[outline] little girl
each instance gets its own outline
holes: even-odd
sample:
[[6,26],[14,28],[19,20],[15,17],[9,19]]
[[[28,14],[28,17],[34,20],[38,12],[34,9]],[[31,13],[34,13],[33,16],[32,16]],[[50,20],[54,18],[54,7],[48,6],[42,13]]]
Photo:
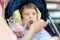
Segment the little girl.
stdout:
[[[28,31],[30,28],[31,27],[32,29],[31,25],[34,25],[32,24],[41,19],[41,14],[42,14],[39,10],[34,4],[30,3],[29,3],[27,4],[22,7],[21,6],[20,12],[21,18],[23,22],[26,21],[27,23],[25,31],[24,29],[24,34],[22,35],[20,32],[20,37],[23,37],[23,35],[25,35]],[[51,35],[44,29],[42,29],[42,30],[38,32],[38,33],[33,36],[32,40],[46,40],[50,39],[51,40]],[[39,24],[36,29],[36,31],[39,25],[40,25],[44,26],[44,22],[43,24]],[[19,36],[19,32],[18,34],[15,35]],[[43,22],[42,20],[41,22]],[[37,24],[36,23],[36,25],[37,25]],[[46,25],[45,24],[45,26],[46,26]]]

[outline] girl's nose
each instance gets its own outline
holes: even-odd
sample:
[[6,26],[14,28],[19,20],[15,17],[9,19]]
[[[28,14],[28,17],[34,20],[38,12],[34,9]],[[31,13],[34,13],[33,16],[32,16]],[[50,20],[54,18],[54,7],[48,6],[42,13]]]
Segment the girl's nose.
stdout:
[[29,18],[33,18],[33,15],[31,14],[30,13]]

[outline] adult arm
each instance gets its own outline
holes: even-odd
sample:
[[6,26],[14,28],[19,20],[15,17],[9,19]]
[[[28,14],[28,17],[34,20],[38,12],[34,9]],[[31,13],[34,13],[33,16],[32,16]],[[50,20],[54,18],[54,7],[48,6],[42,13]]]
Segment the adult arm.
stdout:
[[41,19],[42,20],[39,20],[32,24],[28,32],[27,33],[21,40],[31,40],[33,38],[34,34],[35,34],[42,30],[47,24],[47,22],[45,22]]
[[0,40],[17,40],[17,38],[9,28],[6,22],[2,16],[2,6],[0,4]]

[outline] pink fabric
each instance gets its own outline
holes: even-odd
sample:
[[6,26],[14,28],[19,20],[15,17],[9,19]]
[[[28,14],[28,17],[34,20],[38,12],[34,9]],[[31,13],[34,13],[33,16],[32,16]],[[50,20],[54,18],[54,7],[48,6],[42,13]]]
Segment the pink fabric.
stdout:
[[8,3],[8,0],[0,0],[0,4],[1,8],[0,6],[1,10],[0,9],[1,12],[0,13],[2,13],[1,16],[4,16],[4,11]]
[[5,3],[4,4],[6,8],[6,4],[7,5],[9,0],[5,0]]
[[1,3],[3,10],[5,8],[8,3],[8,0],[0,0],[0,5]]
[[4,8],[4,1],[0,0],[0,3],[3,8]]

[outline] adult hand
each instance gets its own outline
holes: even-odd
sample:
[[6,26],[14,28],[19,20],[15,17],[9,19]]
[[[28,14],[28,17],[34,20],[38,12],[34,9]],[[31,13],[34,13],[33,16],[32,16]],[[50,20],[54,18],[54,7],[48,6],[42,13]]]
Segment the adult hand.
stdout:
[[37,21],[31,25],[30,30],[33,31],[34,34],[40,31],[47,26],[48,23],[41,19]]

